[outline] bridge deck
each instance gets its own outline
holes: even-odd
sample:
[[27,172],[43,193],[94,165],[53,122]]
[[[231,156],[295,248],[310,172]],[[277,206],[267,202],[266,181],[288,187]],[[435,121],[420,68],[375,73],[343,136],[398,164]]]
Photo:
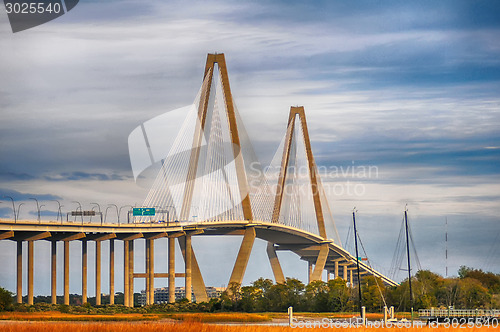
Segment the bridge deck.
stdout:
[[[93,222],[86,222],[24,221],[0,220],[0,239],[19,240],[37,239],[36,236],[43,233],[42,239],[49,240],[59,240],[79,234],[78,239],[95,240],[107,235],[122,240],[132,236],[139,238],[178,237],[187,233],[197,236],[216,236],[243,235],[246,228],[253,227],[257,238],[273,243],[277,251],[286,250],[296,253],[303,260],[314,263],[318,257],[321,245],[328,244],[328,254],[325,269],[331,272],[337,266],[352,271],[356,266],[356,261],[354,256],[332,241],[325,241],[322,237],[296,228],[274,223],[255,221],[191,222],[147,223],[104,224]],[[388,285],[393,286],[398,284],[361,261],[359,262],[362,275],[370,274],[379,277]],[[352,281],[357,282],[355,272]]]

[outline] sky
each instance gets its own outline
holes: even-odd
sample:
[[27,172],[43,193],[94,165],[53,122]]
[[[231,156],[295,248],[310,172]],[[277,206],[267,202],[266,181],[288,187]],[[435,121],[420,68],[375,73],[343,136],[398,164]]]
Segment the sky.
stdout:
[[[313,151],[328,193],[330,206],[342,241],[347,238],[353,207],[358,210],[358,230],[371,263],[383,273],[389,272],[406,203],[420,265],[444,276],[446,264],[454,276],[461,264],[500,273],[500,53],[500,2],[494,1],[224,1],[81,1],[71,12],[38,27],[12,34],[6,13],[0,13],[0,218],[12,218],[11,201],[2,197],[8,194],[21,204],[20,218],[36,220],[36,197],[42,205],[42,220],[55,219],[59,199],[65,212],[76,208],[78,200],[87,210],[97,201],[103,209],[110,204],[120,206],[142,204],[148,189],[134,182],[127,145],[128,135],[144,121],[192,103],[201,84],[207,53],[225,53],[233,96],[261,163],[269,164],[284,134],[290,105],[305,106]],[[193,244],[207,285],[226,285],[241,238],[196,237]],[[36,242],[37,259],[35,294],[49,294],[49,242]],[[256,242],[243,283],[272,275],[262,241]],[[14,292],[15,242],[0,241],[0,260],[7,268],[0,270],[0,285]],[[306,280],[307,264],[291,253],[280,253],[285,275]],[[79,293],[79,243],[71,243],[74,280],[69,291]],[[166,245],[158,240],[156,260],[166,262]],[[448,225],[448,262],[445,261],[445,221]],[[221,251],[227,254],[216,270],[213,261]],[[369,167],[377,171],[368,174],[358,172]],[[136,281],[136,289],[143,289],[143,281]],[[117,291],[121,277],[117,272]],[[404,279],[404,271],[396,279]]]

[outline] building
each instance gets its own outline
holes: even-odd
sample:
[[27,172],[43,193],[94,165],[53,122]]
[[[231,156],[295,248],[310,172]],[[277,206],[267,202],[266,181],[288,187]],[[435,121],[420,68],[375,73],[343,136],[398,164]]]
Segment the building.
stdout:
[[[168,303],[168,297],[169,287],[163,287],[161,288],[155,288],[154,293],[154,304],[161,304]],[[220,297],[225,288],[221,287],[206,287],[206,291],[207,293],[208,299],[216,298]],[[186,296],[185,287],[175,287],[175,297],[176,301],[187,297]],[[140,305],[142,306],[146,305],[146,291],[141,289],[141,294],[139,300]],[[194,303],[196,300],[194,293],[192,293],[192,299]]]

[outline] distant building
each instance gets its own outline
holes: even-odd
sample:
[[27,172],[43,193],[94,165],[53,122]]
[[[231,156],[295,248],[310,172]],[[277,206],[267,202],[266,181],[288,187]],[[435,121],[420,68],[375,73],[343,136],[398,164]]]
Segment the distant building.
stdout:
[[[168,299],[169,287],[164,287],[162,288],[155,288],[154,295],[154,303],[159,304],[168,303]],[[225,288],[221,287],[206,287],[207,295],[209,299],[216,298],[220,297]],[[175,297],[176,301],[182,299],[186,297],[185,287],[175,287]],[[140,305],[142,306],[146,305],[146,290],[141,290],[139,301]],[[193,292],[192,297],[193,302],[196,302],[196,298]]]

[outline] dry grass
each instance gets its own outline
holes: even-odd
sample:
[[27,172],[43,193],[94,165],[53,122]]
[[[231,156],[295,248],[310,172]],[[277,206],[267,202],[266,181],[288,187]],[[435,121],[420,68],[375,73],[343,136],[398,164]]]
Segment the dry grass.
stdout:
[[[24,323],[16,322],[0,322],[0,330],[5,331],[38,331],[43,332],[47,331],[64,332],[72,331],[93,332],[101,331],[106,332],[118,331],[123,332],[147,332],[160,331],[183,332],[245,332],[249,330],[257,332],[279,332],[290,331],[294,329],[288,327],[268,326],[254,326],[216,325],[205,324],[196,322],[171,323],[155,322],[141,322],[119,323],[114,322],[104,323],[63,323],[57,322],[53,323],[41,322],[28,322]],[[352,330],[352,332],[358,332],[377,331],[384,332],[405,330],[403,332],[436,332],[465,331],[462,329],[431,328],[426,327],[422,328],[409,328],[399,329],[395,328],[385,329],[351,328],[342,330]],[[494,331],[494,329],[484,327],[469,329],[466,331],[485,332]],[[305,330],[319,330],[319,328],[311,328]]]
[[167,315],[167,317],[177,320],[192,322],[242,322],[246,323],[251,322],[264,322],[272,320],[268,315],[263,314],[243,313],[182,313],[180,314],[175,314]]
[[124,314],[102,315],[76,314],[68,314],[57,312],[34,312],[30,313],[26,312],[0,312],[0,320],[23,321],[132,321],[157,320],[161,318],[159,315],[153,314]]

